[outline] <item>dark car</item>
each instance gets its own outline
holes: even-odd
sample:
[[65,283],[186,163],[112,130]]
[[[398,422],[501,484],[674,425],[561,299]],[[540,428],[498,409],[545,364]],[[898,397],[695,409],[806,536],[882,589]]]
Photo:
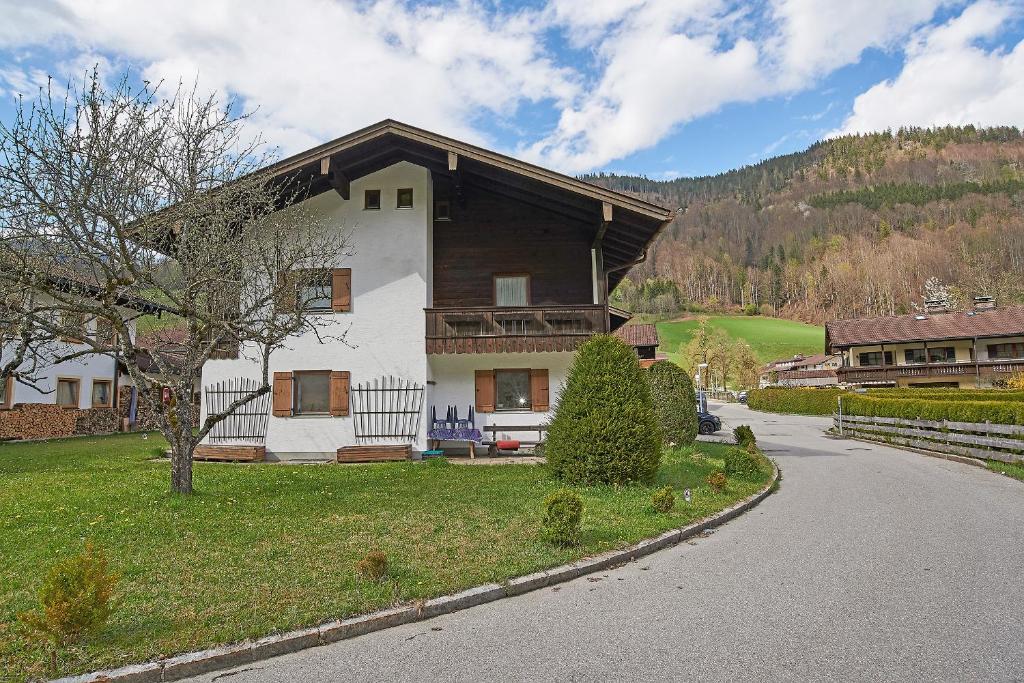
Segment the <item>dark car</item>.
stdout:
[[746,405],[748,398],[748,391],[740,391],[737,397],[739,402]]
[[708,412],[699,411],[698,414],[699,421],[698,428],[698,433],[705,435],[713,434],[721,429],[721,422],[720,418]]

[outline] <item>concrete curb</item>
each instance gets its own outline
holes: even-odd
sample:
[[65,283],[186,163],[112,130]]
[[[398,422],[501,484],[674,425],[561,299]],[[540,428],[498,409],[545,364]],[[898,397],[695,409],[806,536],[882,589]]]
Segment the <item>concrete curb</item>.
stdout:
[[951,454],[913,447],[889,443],[885,441],[871,439],[855,436],[844,436],[839,438],[886,446],[899,450],[903,450],[931,457],[957,462],[963,464],[975,466],[984,469],[988,469],[986,462],[980,459],[955,454]]
[[160,683],[235,667],[417,621],[424,620],[505,598],[511,597],[625,564],[677,544],[706,530],[721,525],[755,506],[774,491],[781,472],[774,461],[769,460],[774,468],[770,481],[758,492],[711,517],[678,529],[673,529],[625,548],[581,559],[572,563],[508,580],[503,584],[486,584],[414,605],[399,606],[364,615],[239,643],[178,655],[159,661],[62,678],[51,683]]

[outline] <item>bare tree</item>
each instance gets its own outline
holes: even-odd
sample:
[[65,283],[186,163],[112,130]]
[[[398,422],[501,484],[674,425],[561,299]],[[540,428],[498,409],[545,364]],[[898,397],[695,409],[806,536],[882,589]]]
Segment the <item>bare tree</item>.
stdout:
[[[171,446],[171,490],[181,493],[192,492],[192,452],[213,426],[243,405],[270,391],[269,358],[295,335],[311,330],[323,339],[343,338],[344,331],[329,327],[329,317],[315,315],[306,304],[317,297],[323,273],[349,254],[342,226],[328,224],[301,204],[304,188],[261,171],[271,159],[260,141],[243,139],[246,114],[237,114],[234,105],[180,86],[168,99],[147,83],[135,87],[127,74],[108,88],[95,70],[85,78],[81,87],[58,91],[52,84],[31,103],[20,102],[12,124],[0,127],[0,223],[7,239],[0,240],[0,283],[17,281],[17,272],[2,265],[20,259],[59,276],[30,278],[32,291],[49,302],[49,314],[33,313],[30,321],[47,334],[75,336],[67,321],[81,317],[106,321],[116,333],[117,350],[142,398],[158,407],[162,432]],[[258,388],[197,424],[192,392],[208,359],[236,354],[253,362],[263,378]],[[163,385],[138,368],[139,348],[133,335],[141,300],[153,300],[182,319],[183,331],[160,339],[148,350]],[[85,337],[83,353],[110,353],[110,347],[98,335]],[[159,399],[163,387],[169,387],[172,399],[166,404]],[[175,277],[166,277],[168,258],[175,262]]]

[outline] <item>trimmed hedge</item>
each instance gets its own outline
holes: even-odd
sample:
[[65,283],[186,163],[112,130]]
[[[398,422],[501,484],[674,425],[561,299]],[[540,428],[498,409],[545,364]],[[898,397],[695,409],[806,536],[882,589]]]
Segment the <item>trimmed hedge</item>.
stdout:
[[656,361],[647,371],[647,376],[650,383],[656,414],[662,429],[665,442],[679,446],[685,446],[693,443],[698,432],[698,421],[695,390],[687,373],[676,364],[668,361]]
[[619,484],[635,481],[651,482],[659,466],[662,448],[662,436],[645,371],[641,369],[632,348],[613,336],[596,335],[581,345],[572,364],[547,435],[545,453],[549,468],[558,477],[570,483],[596,483]]
[[900,398],[881,398],[871,395],[861,395],[851,394],[843,397],[844,414],[866,416],[982,423],[986,421],[994,423],[1024,425],[1024,401],[992,401],[970,400],[961,401]]
[[1024,391],[1017,391],[1002,389],[972,389],[936,388],[887,388],[885,389],[869,389],[867,395],[872,397],[895,399],[935,400],[975,401],[1024,401]]
[[829,388],[791,388],[772,387],[752,390],[748,393],[747,405],[752,409],[769,412],[793,414],[814,415],[831,415],[835,412],[837,405],[837,396],[847,394],[846,390]]

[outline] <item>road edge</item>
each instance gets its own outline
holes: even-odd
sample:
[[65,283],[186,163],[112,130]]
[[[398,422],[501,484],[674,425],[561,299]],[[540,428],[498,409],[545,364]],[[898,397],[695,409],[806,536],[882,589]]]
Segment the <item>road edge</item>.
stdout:
[[618,566],[667,548],[731,520],[757,505],[778,488],[781,472],[776,462],[768,457],[773,469],[771,477],[762,489],[711,517],[640,541],[623,549],[610,551],[546,570],[511,579],[501,584],[486,584],[414,604],[390,608],[363,615],[238,643],[177,655],[163,660],[82,674],[58,679],[50,683],[156,683],[176,680],[253,663],[281,655],[325,645],[413,622],[425,620],[501,599],[512,597]]

